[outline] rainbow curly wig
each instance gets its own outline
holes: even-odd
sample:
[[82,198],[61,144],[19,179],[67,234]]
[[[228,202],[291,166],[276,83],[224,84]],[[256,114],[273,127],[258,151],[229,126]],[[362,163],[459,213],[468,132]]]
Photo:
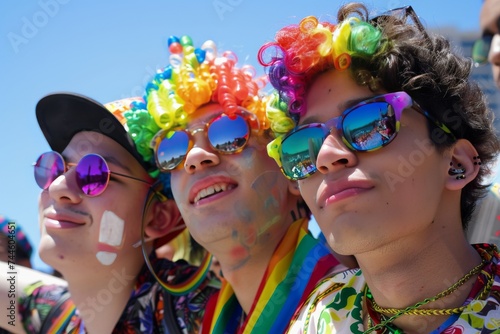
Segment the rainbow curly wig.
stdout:
[[[316,17],[310,16],[301,20],[300,24],[287,26],[278,31],[275,37],[275,42],[265,44],[259,51],[258,58],[261,65],[268,68],[268,75],[270,83],[279,91],[281,100],[286,103],[289,115],[293,120],[287,129],[290,130],[306,112],[305,95],[312,78],[316,75],[329,69],[345,70],[350,67],[353,58],[367,58],[384,48],[382,41],[382,32],[376,27],[356,17],[350,17],[336,25],[328,22],[319,22]],[[286,119],[283,114],[280,119]]]
[[216,103],[220,104],[225,114],[232,116],[239,108],[243,108],[256,115],[259,122],[259,130],[265,130],[269,128],[270,121],[266,109],[272,117],[274,110],[280,107],[278,100],[273,94],[265,94],[261,92],[267,83],[266,76],[256,77],[255,69],[251,66],[237,67],[238,57],[231,51],[226,51],[218,56],[216,44],[212,41],[207,41],[199,48],[194,47],[192,39],[188,36],[177,37],[171,36],[168,40],[168,46],[170,53],[169,64],[152,79],[146,86],[144,98],[144,103],[137,103],[132,106],[132,111],[138,115],[137,120],[128,120],[129,124],[136,122],[138,131],[135,136],[140,139],[140,143],[135,143],[140,147],[149,148],[153,136],[160,130],[168,130],[185,127],[188,121],[188,117],[194,113],[202,106],[209,103]]

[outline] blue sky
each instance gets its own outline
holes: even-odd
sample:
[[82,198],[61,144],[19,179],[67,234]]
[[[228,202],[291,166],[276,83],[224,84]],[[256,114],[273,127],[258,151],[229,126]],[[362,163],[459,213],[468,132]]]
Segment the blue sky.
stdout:
[[[237,53],[240,65],[244,63],[255,65],[258,73],[263,73],[256,60],[256,52],[262,44],[272,39],[276,30],[284,25],[296,23],[305,16],[314,15],[324,19],[334,20],[338,7],[346,1],[292,1],[209,0],[195,1],[139,0],[110,1],[96,0],[6,0],[0,2],[0,84],[2,107],[0,112],[2,133],[0,148],[2,159],[0,178],[0,213],[17,221],[25,230],[36,249],[39,237],[37,199],[40,191],[33,179],[32,164],[41,153],[50,150],[35,120],[35,105],[42,96],[57,91],[68,91],[81,93],[104,103],[125,97],[142,95],[144,85],[158,69],[166,65],[168,54],[166,42],[169,35],[190,35],[196,47],[209,39],[214,40],[220,50],[232,50]],[[377,12],[411,4],[427,28],[453,27],[458,30],[479,33],[478,17],[482,1],[430,0],[409,1],[391,0],[366,0],[368,7]],[[33,261],[35,267],[42,270],[50,269],[35,254]]]

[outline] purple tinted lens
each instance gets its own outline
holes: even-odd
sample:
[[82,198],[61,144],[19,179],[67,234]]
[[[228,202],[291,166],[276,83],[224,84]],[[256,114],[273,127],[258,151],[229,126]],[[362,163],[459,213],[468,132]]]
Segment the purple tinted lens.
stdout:
[[75,169],[76,173],[76,181],[83,193],[89,196],[98,196],[106,189],[109,179],[110,171],[106,162],[101,156],[94,154],[88,154],[79,161]]
[[36,182],[41,189],[47,189],[56,178],[63,174],[65,170],[64,161],[62,157],[59,153],[55,152],[42,153],[35,163],[34,174]]

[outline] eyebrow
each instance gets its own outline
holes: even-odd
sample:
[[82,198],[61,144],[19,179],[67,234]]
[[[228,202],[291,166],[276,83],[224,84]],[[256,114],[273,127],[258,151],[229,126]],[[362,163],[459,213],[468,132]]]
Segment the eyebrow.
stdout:
[[[132,170],[126,165],[114,157],[113,156],[98,154],[102,156],[108,165],[111,164],[112,164],[121,168],[127,171],[132,174]],[[68,156],[64,155],[62,155],[65,162],[65,163],[69,164],[68,161],[69,160]],[[76,165],[79,161],[77,163],[73,163],[71,164]]]
[[194,126],[198,127],[199,124],[203,125],[203,126],[213,119],[225,114],[224,110],[220,110],[215,113],[212,113],[202,118],[197,120],[196,122],[185,127],[184,128],[185,130],[189,130]]
[[108,164],[113,164],[127,171],[132,174],[132,170],[126,165],[114,157],[113,156],[101,155]]
[[[340,114],[362,102],[372,98],[376,95],[369,95],[371,96],[366,96],[345,101],[337,105],[337,109],[340,113]],[[300,123],[304,124],[315,123],[319,123],[320,121],[318,117],[319,116],[311,116],[306,118]]]

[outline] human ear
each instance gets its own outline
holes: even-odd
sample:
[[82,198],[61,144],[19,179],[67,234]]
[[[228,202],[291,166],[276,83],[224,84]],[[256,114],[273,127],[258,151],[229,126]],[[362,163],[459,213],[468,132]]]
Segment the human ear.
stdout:
[[480,158],[476,149],[467,139],[459,139],[451,149],[451,158],[446,185],[447,189],[452,190],[461,190],[478,175],[481,164]]
[[174,200],[168,200],[164,201],[156,201],[151,205],[149,219],[145,224],[145,232],[151,239],[155,239],[164,236],[170,232],[177,224],[181,218],[180,212]]

